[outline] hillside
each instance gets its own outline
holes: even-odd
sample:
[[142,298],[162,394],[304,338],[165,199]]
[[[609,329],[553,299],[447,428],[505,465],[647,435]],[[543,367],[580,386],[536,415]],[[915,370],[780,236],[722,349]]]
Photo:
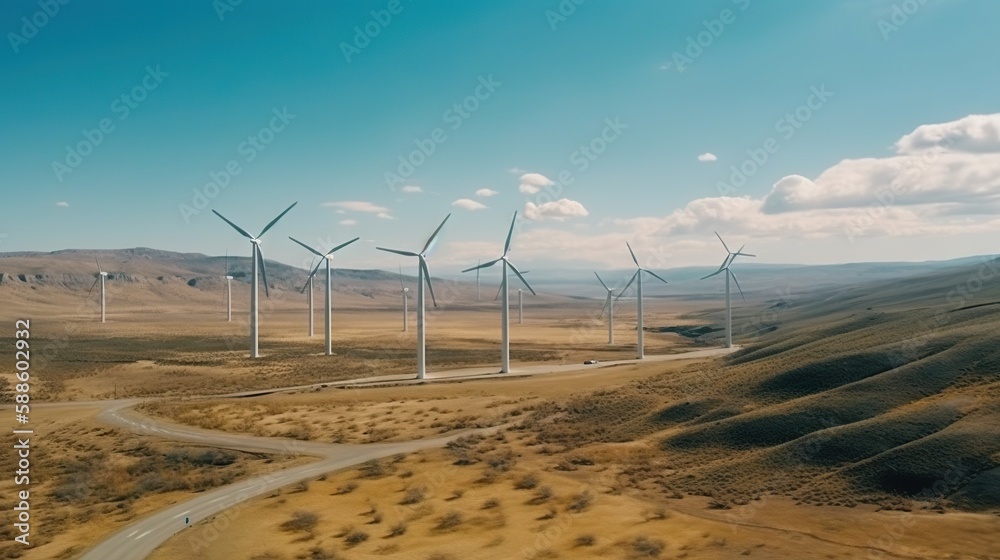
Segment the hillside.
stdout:
[[535,413],[542,442],[578,446],[644,440],[659,450],[656,461],[638,463],[627,469],[635,485],[670,495],[677,492],[711,496],[725,503],[741,503],[770,494],[787,495],[805,503],[847,505],[872,502],[889,508],[952,507],[969,510],[1000,510],[1000,309],[1000,278],[993,260],[920,275],[906,280],[889,280],[809,294],[776,309],[763,304],[743,314],[769,317],[771,329],[743,349],[709,371],[694,368],[682,374],[660,375],[620,388],[580,396],[566,406],[555,405]]

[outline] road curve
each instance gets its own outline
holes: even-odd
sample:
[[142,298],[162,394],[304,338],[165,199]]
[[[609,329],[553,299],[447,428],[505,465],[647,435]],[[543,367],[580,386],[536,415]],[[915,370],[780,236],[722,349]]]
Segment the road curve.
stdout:
[[[191,427],[144,416],[131,408],[142,401],[135,399],[76,403],[103,407],[98,419],[136,433],[203,445],[249,452],[315,456],[319,461],[259,476],[210,491],[139,520],[110,535],[82,556],[82,560],[138,560],[144,558],[168,539],[188,526],[239,505],[245,501],[285,486],[375,459],[442,446],[463,434],[398,443],[353,445],[310,442],[281,438],[257,437]],[[546,364],[523,366],[508,374],[498,374],[494,368],[467,368],[431,374],[424,381],[408,376],[386,376],[216,396],[245,396],[326,387],[349,386],[376,386],[386,384],[415,383],[485,379],[496,377],[527,376],[583,370],[640,362],[636,360],[617,360],[594,365],[572,364]],[[739,348],[714,348],[676,354],[649,356],[643,361],[664,361],[705,358],[731,353]],[[193,535],[192,543],[205,536]],[[53,403],[58,406],[70,403]],[[475,431],[490,431],[496,428]]]

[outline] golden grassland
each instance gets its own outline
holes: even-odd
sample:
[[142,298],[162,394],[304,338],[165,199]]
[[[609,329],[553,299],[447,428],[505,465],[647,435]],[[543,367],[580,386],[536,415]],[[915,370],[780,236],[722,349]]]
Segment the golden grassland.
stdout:
[[[413,333],[399,334],[399,313],[390,309],[350,307],[335,316],[335,357],[322,356],[322,328],[314,339],[306,338],[304,308],[274,310],[262,320],[261,361],[246,360],[245,325],[207,322],[185,306],[159,317],[135,309],[103,326],[77,315],[38,320],[37,342],[57,349],[38,370],[38,398],[57,401],[142,395],[144,412],[211,429],[330,442],[402,441],[478,426],[504,426],[495,436],[464,438],[446,448],[371,463],[252,500],[246,506],[184,530],[153,555],[160,560],[188,558],[259,560],[358,558],[730,558],[1000,558],[1000,349],[997,345],[1000,288],[989,285],[955,306],[945,296],[962,274],[826,293],[790,303],[759,300],[738,308],[735,321],[744,349],[724,359],[627,365],[545,376],[375,388],[325,389],[239,399],[201,398],[210,394],[413,372]],[[529,310],[527,325],[511,325],[514,364],[632,358],[635,316],[619,305],[617,347],[608,347],[605,327],[587,318],[595,301],[546,301]],[[219,472],[199,450],[115,432],[129,441],[95,449],[121,465],[119,486],[143,489],[139,457],[190,462],[185,475],[132,498],[131,511],[150,511],[206,480],[220,483],[270,459],[241,456]],[[430,370],[497,364],[499,309],[484,304],[430,315],[427,358]],[[54,538],[48,549],[70,557],[114,528],[99,515]],[[649,302],[646,323],[653,328],[718,321],[719,313]],[[646,354],[670,353],[718,342],[717,334],[696,341],[671,333],[649,332]],[[52,452],[65,460],[65,477],[44,488],[72,493],[75,472],[87,473],[86,452],[68,445]],[[85,442],[92,429],[105,430],[81,409],[53,426],[50,435]],[[123,500],[114,492],[94,491],[92,508],[112,510]],[[222,520],[225,527],[217,539],[203,537]],[[45,515],[81,515],[58,508]]]

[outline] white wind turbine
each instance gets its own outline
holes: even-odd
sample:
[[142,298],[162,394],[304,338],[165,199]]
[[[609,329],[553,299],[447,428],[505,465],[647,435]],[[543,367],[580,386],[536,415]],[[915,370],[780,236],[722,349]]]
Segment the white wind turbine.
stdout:
[[88,292],[88,296],[92,292],[95,286],[99,283],[100,285],[100,297],[101,319],[102,324],[106,322],[105,289],[105,281],[108,275],[108,273],[102,270],[99,260],[95,257],[98,269],[98,276]]
[[214,213],[242,235],[251,241],[252,247],[250,320],[250,358],[259,358],[258,339],[258,267],[264,281],[265,294],[269,297],[269,292],[264,261],[260,247],[260,238],[297,204],[296,201],[264,227],[262,231],[255,237],[229,220],[213,209]]
[[632,259],[636,266],[637,270],[616,299],[620,298],[624,294],[634,281],[638,280],[637,287],[637,359],[644,359],[644,353],[643,307],[642,286],[642,273],[645,272],[666,284],[668,282],[648,269],[642,268],[639,264],[633,250],[628,242],[625,242],[628,248]]
[[228,263],[228,251],[227,249],[225,260],[225,273],[224,277],[227,282],[227,321],[232,321],[232,296],[231,283],[233,276],[229,274]]
[[604,310],[607,309],[609,314],[608,329],[608,344],[614,344],[614,322],[613,318],[614,308],[614,304],[613,289],[608,286],[595,271],[595,275],[601,284],[607,291],[606,301],[598,318],[599,319],[603,316]]
[[[314,296],[313,275],[310,275],[307,279],[307,281],[302,290],[303,291],[308,290],[307,300],[308,310],[308,337],[314,337]],[[316,259],[311,259],[310,268],[312,268],[312,261]]]
[[409,288],[404,286],[403,280],[403,276],[401,270],[401,264],[399,270],[399,276],[401,287],[401,292],[403,300],[403,332],[408,332],[408,306]]
[[466,272],[488,268],[498,263],[502,263],[502,276],[500,290],[502,295],[501,340],[501,373],[508,373],[510,369],[509,342],[509,310],[508,267],[512,270],[530,291],[535,296],[534,291],[514,265],[509,261],[508,256],[513,231],[516,220],[517,212],[515,211],[504,246],[503,254],[498,259],[461,271]]
[[332,355],[332,294],[331,290],[333,253],[359,240],[359,236],[335,247],[324,254],[317,250],[294,238],[289,237],[289,239],[311,252],[315,255],[320,257],[321,260],[311,272],[303,289],[307,286],[311,287],[312,279],[325,260],[326,268],[326,281],[324,315],[325,329],[325,355]]
[[735,283],[744,301],[745,298],[735,275],[730,268],[731,265],[737,256],[755,257],[756,255],[744,253],[742,252],[745,245],[740,247],[740,249],[735,253],[731,251],[717,232],[714,232],[722,243],[727,253],[727,256],[718,270],[702,278],[702,280],[715,276],[726,271],[726,282],[725,286],[726,308],[725,318],[726,328],[726,348],[732,348],[732,322],[730,288],[730,276]]
[[433,304],[437,308],[436,299],[434,295],[429,272],[426,262],[427,252],[437,236],[451,215],[449,213],[428,239],[420,253],[415,252],[376,247],[376,249],[404,256],[418,258],[417,313],[417,379],[424,379],[426,372],[425,321],[424,286],[425,280],[430,293]]

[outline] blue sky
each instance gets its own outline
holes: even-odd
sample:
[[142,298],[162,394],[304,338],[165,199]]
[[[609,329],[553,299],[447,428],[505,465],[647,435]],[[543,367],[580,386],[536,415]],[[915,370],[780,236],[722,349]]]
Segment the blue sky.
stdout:
[[[456,1],[288,2],[243,1],[103,2],[6,0],[0,7],[3,87],[0,183],[3,194],[0,251],[143,247],[214,254],[248,252],[248,244],[209,211],[215,209],[254,233],[294,200],[299,205],[264,238],[266,257],[297,265],[308,259],[287,235],[328,247],[359,235],[366,241],[344,251],[341,266],[395,268],[397,258],[374,251],[373,245],[416,249],[447,213],[454,213],[433,256],[439,274],[497,255],[513,211],[521,215],[513,250],[521,267],[627,267],[627,239],[651,268],[717,264],[723,256],[713,230],[759,254],[758,262],[793,263],[939,259],[994,252],[1000,176],[997,92],[1000,88],[999,4],[967,0],[802,2],[794,0],[465,2]],[[419,164],[402,178],[400,158]],[[733,167],[753,171],[734,184]]]

